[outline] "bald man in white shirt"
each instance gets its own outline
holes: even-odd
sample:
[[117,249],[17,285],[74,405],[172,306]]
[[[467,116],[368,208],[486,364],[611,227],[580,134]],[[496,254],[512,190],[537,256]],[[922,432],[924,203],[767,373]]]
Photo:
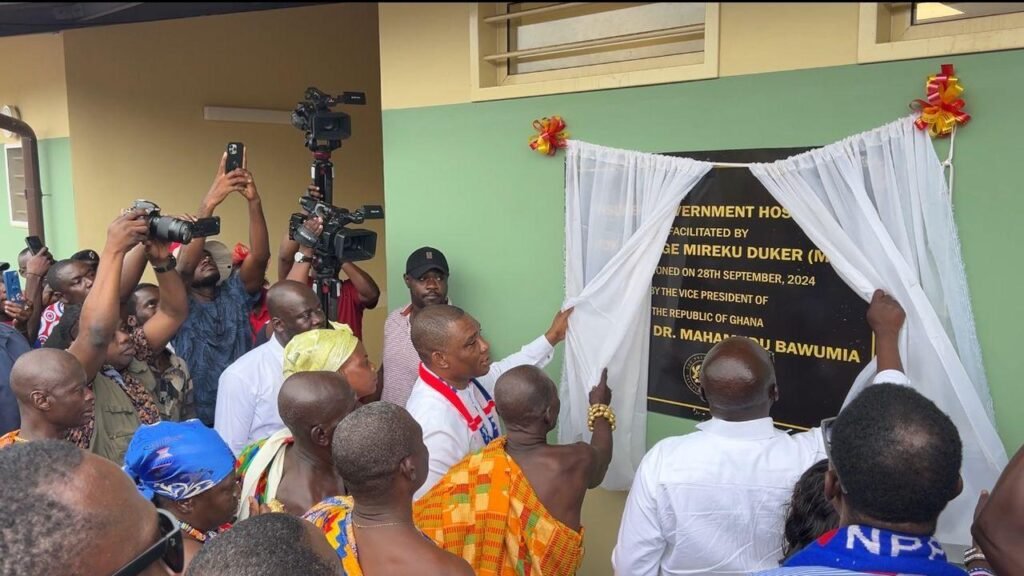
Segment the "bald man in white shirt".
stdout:
[[406,408],[423,429],[424,441],[429,451],[429,470],[427,480],[414,496],[418,498],[428,491],[457,463],[473,451],[482,448],[501,434],[493,399],[494,387],[499,375],[519,365],[532,365],[543,368],[550,360],[554,347],[565,339],[571,308],[558,313],[547,332],[502,361],[491,363],[489,343],[480,334],[480,325],[474,318],[457,307],[439,304],[422,309],[413,321],[411,329],[412,341],[422,361],[418,380],[414,385]]
[[[701,372],[702,390],[713,418],[698,425],[697,432],[660,441],[645,456],[637,472],[626,505],[612,561],[617,576],[675,576],[687,574],[744,574],[777,567],[782,556],[784,512],[797,479],[810,466],[827,456],[820,428],[791,436],[775,428],[769,411],[780,396],[772,362],[767,352],[751,339],[735,337],[721,341],[705,357]],[[874,383],[908,384],[899,357],[897,340],[905,315],[899,303],[879,290],[874,295],[866,317],[875,334],[878,371]]]
[[268,292],[267,303],[274,335],[266,342],[242,356],[228,367],[219,378],[214,428],[237,456],[245,446],[269,436],[285,427],[278,408],[278,396],[285,379],[283,374],[284,348],[295,335],[323,327],[326,318],[318,299],[309,287],[299,282],[285,280],[277,283]]

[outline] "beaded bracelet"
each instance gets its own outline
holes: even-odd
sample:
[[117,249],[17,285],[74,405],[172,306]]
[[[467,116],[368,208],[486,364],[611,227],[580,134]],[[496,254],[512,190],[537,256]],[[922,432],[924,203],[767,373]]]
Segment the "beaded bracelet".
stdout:
[[988,569],[980,567],[970,568],[969,567],[968,572],[969,576],[995,576],[995,573]]
[[965,565],[971,562],[980,561],[987,561],[987,560],[983,552],[975,546],[973,546],[964,551],[964,563]]
[[605,418],[609,423],[613,432],[616,428],[616,420],[615,415],[610,406],[603,404],[595,404],[590,406],[588,414],[588,427],[590,431],[594,431],[594,424],[597,418]]

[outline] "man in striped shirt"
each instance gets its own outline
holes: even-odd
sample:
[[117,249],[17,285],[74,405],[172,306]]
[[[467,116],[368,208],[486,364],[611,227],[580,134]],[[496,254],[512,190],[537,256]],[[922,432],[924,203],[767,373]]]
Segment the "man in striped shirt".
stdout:
[[410,304],[391,313],[385,321],[382,363],[380,374],[383,400],[405,407],[413,388],[419,377],[420,357],[413,345],[411,337],[411,324],[414,317],[427,306],[448,303],[448,285],[449,267],[444,254],[435,248],[421,247],[408,257],[404,279],[410,293]]

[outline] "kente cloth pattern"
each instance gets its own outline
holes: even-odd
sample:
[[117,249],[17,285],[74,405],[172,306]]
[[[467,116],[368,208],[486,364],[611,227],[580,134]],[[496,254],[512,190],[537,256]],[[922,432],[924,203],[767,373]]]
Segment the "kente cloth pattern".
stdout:
[[249,516],[248,498],[253,497],[261,504],[270,504],[276,497],[277,490],[283,474],[285,452],[294,440],[289,430],[285,428],[267,438],[246,446],[239,455],[235,464],[236,475],[242,486],[237,517],[241,521]]
[[140,426],[133,436],[126,453],[123,469],[133,479],[139,492],[150,501],[156,494],[175,501],[184,500],[198,495],[217,485],[233,472],[235,461],[231,450],[215,431],[205,426],[197,418],[182,423],[166,422]]
[[478,576],[565,576],[575,574],[583,558],[583,534],[568,527],[553,517],[542,504],[521,469],[505,451],[506,437],[500,437],[454,466],[438,484],[414,504],[414,519],[417,527],[442,548],[465,559]]
[[322,531],[330,544],[335,550],[341,563],[343,571],[346,576],[362,576],[363,572],[359,566],[352,517],[354,502],[351,496],[336,496],[327,499],[317,504],[303,515],[304,519],[311,522]]

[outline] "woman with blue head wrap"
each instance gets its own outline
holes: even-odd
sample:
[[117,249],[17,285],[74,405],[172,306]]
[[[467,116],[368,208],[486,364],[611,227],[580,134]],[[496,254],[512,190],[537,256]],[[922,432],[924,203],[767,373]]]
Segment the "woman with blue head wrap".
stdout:
[[239,489],[234,470],[235,459],[229,447],[214,430],[193,419],[181,423],[165,421],[141,426],[135,433],[127,450],[123,469],[134,481],[138,490],[158,507],[173,513],[181,522],[185,540],[185,566],[207,539],[217,534],[219,529],[233,521],[238,507]]

